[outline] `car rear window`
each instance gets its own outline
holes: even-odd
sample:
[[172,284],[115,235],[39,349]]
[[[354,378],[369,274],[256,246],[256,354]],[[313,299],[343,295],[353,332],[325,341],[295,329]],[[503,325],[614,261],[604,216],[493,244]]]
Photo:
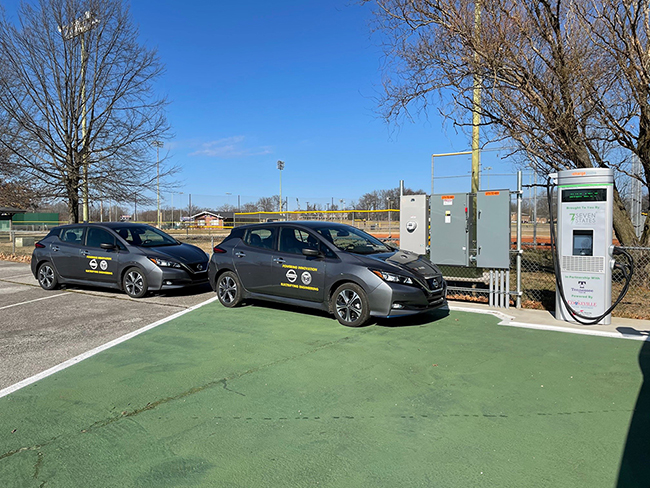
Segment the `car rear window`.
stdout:
[[244,239],[244,242],[248,245],[254,247],[268,249],[273,249],[275,240],[276,228],[272,227],[273,228],[260,228],[250,229]]
[[64,242],[81,245],[85,228],[80,226],[81,227],[72,227],[62,228],[59,235],[59,239]]

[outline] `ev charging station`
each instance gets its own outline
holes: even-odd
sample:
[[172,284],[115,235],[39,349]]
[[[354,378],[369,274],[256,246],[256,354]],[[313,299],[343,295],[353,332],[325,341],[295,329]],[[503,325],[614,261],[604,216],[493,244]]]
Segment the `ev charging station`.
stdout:
[[558,172],[556,178],[558,191],[557,196],[556,279],[556,318],[567,321],[577,321],[575,316],[593,320],[602,317],[597,323],[606,325],[611,323],[611,312],[604,314],[610,308],[612,300],[612,270],[615,265],[613,239],[613,187],[614,177],[613,170],[608,168],[591,168],[582,170],[570,170]]

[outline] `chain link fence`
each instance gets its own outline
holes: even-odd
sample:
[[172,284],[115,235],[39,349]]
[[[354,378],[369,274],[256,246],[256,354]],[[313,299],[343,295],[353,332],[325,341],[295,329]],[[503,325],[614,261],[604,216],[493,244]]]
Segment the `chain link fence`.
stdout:
[[[548,310],[555,311],[556,285],[552,251],[549,245],[522,246],[521,275],[522,293],[521,308]],[[634,271],[628,292],[613,312],[613,316],[637,319],[650,319],[650,248],[623,247],[634,258]],[[456,300],[486,303],[490,303],[490,271],[485,269],[445,266],[440,266],[449,286],[449,297]],[[515,306],[516,296],[516,254],[514,251],[511,255],[511,265],[508,273],[504,273],[504,279],[510,280],[500,292],[493,292],[493,300],[497,303],[500,295],[509,294],[509,306]],[[614,269],[612,276],[612,299],[616,300],[625,284],[625,278],[621,270]],[[626,261],[620,255],[615,259],[623,265]]]

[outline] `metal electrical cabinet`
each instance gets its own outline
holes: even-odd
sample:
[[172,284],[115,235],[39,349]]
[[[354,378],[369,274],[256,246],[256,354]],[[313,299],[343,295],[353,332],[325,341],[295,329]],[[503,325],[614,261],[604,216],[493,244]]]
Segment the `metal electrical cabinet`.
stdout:
[[431,231],[430,236],[430,258],[433,263],[446,265],[469,266],[471,245],[473,236],[472,221],[470,217],[473,213],[473,199],[471,194],[463,193],[455,194],[433,195],[430,201]]
[[400,197],[400,249],[411,251],[421,255],[426,254],[429,223],[427,212],[427,195],[409,195]]
[[476,232],[477,246],[476,263],[477,267],[496,269],[501,268],[508,269],[510,265],[511,232],[510,227],[510,195],[509,190],[493,190],[489,191],[482,191],[477,193],[477,217]]

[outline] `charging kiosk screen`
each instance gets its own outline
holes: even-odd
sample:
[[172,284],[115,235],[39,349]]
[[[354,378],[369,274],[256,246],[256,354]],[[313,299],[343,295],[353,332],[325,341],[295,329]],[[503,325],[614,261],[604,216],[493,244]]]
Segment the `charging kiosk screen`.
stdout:
[[586,202],[607,201],[607,190],[604,188],[590,188],[586,189],[580,188],[574,189],[566,189],[562,190],[562,203],[579,202]]
[[593,256],[593,230],[573,230],[573,256]]

